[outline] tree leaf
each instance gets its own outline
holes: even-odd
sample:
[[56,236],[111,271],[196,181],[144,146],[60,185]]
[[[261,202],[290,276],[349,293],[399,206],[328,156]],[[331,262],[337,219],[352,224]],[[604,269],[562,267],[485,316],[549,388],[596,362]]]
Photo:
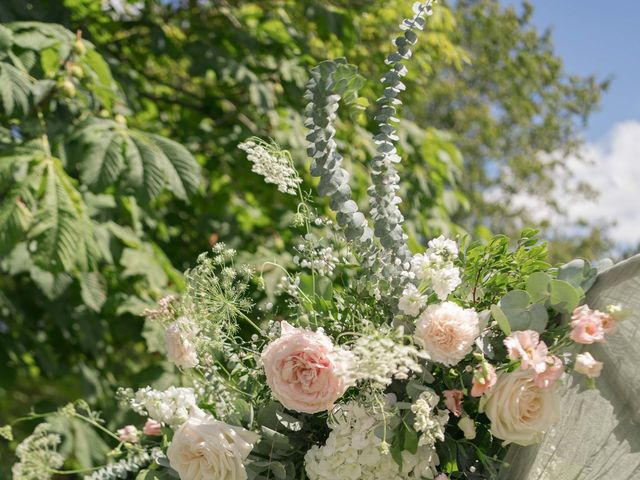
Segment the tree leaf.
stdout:
[[2,110],[8,117],[26,114],[29,110],[30,99],[32,82],[26,73],[8,63],[0,62],[0,94]]

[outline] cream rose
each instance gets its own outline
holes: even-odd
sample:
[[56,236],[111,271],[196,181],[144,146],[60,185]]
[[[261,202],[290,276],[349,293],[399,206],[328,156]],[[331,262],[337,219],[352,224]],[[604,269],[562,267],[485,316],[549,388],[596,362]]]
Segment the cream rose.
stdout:
[[523,370],[519,369],[509,373],[501,373],[495,386],[484,398],[483,408],[487,416],[491,421],[491,431],[494,436],[503,440],[505,445],[511,443],[525,446],[540,442],[544,434],[558,419],[560,406],[559,399],[554,388],[542,388],[536,385],[534,372],[530,370]]
[[479,319],[477,313],[472,309],[465,309],[452,302],[445,302],[438,305],[431,305],[421,314],[416,323],[414,338],[418,344],[422,346],[432,360],[449,366],[457,364],[471,351],[476,338],[479,334]]
[[331,339],[321,331],[311,331],[293,327],[285,321],[281,323],[282,333],[281,337],[267,345],[261,356],[268,384],[275,398],[289,409],[306,413],[316,413],[331,409],[337,399],[343,395],[347,387],[345,376],[346,370],[338,351],[333,345]]
[[208,480],[212,479],[227,480],[246,480],[248,477],[243,463],[251,451],[254,443],[258,441],[258,435],[243,428],[228,425],[214,419],[210,415],[203,414],[196,416],[192,416],[177,430],[167,450],[167,454],[171,467],[177,471],[181,480]]

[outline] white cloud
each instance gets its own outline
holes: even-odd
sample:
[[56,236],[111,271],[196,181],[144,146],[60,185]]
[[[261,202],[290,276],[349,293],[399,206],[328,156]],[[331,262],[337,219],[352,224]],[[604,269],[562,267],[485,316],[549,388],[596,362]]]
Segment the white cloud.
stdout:
[[[569,199],[563,203],[567,209],[570,218],[575,220],[581,218],[617,223],[609,231],[610,236],[620,245],[635,246],[640,243],[640,121],[626,121],[614,125],[608,134],[602,141],[586,144],[582,154],[589,162],[580,162],[575,159],[569,159],[569,167],[576,179],[587,181],[599,192],[599,196],[593,200],[577,201]],[[558,191],[558,198],[562,199],[562,193]]]

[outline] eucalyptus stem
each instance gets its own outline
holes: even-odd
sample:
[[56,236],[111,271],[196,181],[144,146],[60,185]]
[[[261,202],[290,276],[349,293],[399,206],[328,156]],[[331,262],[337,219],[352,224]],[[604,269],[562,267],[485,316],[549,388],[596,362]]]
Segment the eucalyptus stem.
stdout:
[[377,110],[374,120],[378,122],[378,131],[374,138],[378,154],[372,159],[371,166],[372,185],[368,191],[372,208],[371,212],[374,222],[374,233],[380,240],[383,247],[393,252],[395,256],[404,261],[411,256],[407,244],[407,237],[402,228],[404,218],[398,206],[401,202],[398,192],[400,179],[395,166],[401,159],[394,144],[398,139],[394,124],[400,121],[396,118],[397,108],[402,103],[398,96],[406,88],[401,79],[407,74],[407,68],[400,62],[411,57],[411,46],[417,42],[417,36],[414,30],[421,30],[426,22],[424,17],[432,14],[432,0],[413,4],[414,17],[403,21],[400,26],[404,33],[393,41],[397,49],[386,57],[385,63],[390,66],[389,71],[380,79],[385,87],[382,96],[376,100]]

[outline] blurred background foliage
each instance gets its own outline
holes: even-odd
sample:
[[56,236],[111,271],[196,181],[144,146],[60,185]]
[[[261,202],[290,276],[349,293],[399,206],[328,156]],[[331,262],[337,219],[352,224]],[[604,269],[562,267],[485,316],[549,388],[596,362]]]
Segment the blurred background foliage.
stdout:
[[[347,57],[370,82],[361,92],[361,112],[344,116],[339,135],[342,151],[353,174],[353,190],[366,210],[367,164],[373,153],[371,104],[381,91],[378,81],[399,20],[411,10],[407,0],[258,1],[204,0],[4,0],[0,5],[0,256],[0,425],[34,407],[41,411],[81,396],[109,413],[114,425],[123,420],[112,395],[117,386],[161,385],[175,379],[157,348],[156,333],[139,315],[162,296],[183,286],[180,272],[192,265],[198,254],[221,240],[258,260],[287,259],[286,252],[298,233],[289,227],[296,200],[263,183],[236,146],[249,136],[272,137],[291,151],[309,190],[313,186],[304,153],[303,94],[308,69],[325,58]],[[531,26],[531,8],[505,9],[495,0],[460,0],[437,8],[410,61],[400,129],[403,210],[413,248],[438,233],[487,239],[493,232],[514,235],[525,225],[536,226],[531,213],[542,204],[561,215],[562,211],[551,193],[571,175],[562,161],[579,150],[581,130],[608,84],[591,77],[577,77],[565,71],[548,34]],[[576,236],[560,235],[544,222],[541,227],[556,262],[576,256],[599,257],[611,247],[602,227],[585,223],[575,227]],[[92,462],[83,444],[97,439],[78,437],[73,451],[81,466]],[[586,184],[575,190],[575,200],[596,194]]]

